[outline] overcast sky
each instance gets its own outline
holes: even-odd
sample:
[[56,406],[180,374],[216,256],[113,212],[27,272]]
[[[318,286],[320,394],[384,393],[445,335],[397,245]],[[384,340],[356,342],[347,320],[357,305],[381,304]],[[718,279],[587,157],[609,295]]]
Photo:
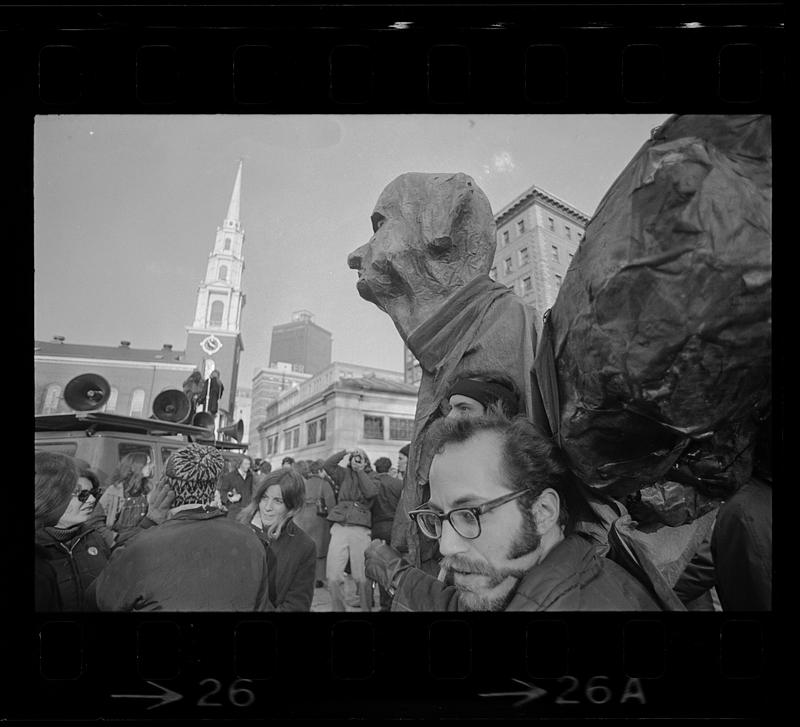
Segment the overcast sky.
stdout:
[[370,215],[381,190],[401,172],[464,172],[475,178],[496,212],[534,183],[591,215],[609,186],[656,126],[669,117],[662,115],[612,115],[184,116],[38,116],[35,123],[35,338],[46,340],[61,334],[70,342],[113,346],[126,339],[136,348],[158,348],[165,342],[183,350],[209,253],[226,212],[239,157],[244,159],[240,216],[245,230],[243,288],[248,300],[242,315],[243,354],[239,385],[249,387],[253,369],[266,365],[271,327],[289,321],[293,310],[309,309],[317,324],[333,333],[333,360],[402,371],[402,342],[388,316],[360,298],[355,289],[356,273],[347,268],[346,255],[371,237]]

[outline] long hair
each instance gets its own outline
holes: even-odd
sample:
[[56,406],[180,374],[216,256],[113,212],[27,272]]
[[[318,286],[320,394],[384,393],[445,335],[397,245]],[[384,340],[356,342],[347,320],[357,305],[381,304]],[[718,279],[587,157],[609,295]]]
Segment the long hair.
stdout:
[[78,473],[74,459],[64,454],[38,451],[35,454],[35,519],[37,528],[55,525],[63,513],[77,485]]
[[260,503],[269,487],[279,484],[286,511],[283,518],[267,528],[267,535],[269,539],[277,539],[280,535],[285,524],[293,518],[304,506],[306,493],[304,477],[293,469],[281,469],[268,474],[262,483],[256,488],[251,501],[238,515],[237,520],[249,526],[259,507]]
[[111,479],[112,484],[122,484],[124,496],[137,496],[147,492],[151,489],[150,484],[150,477],[142,477],[142,471],[147,463],[148,455],[143,452],[133,452],[124,456],[120,461]]

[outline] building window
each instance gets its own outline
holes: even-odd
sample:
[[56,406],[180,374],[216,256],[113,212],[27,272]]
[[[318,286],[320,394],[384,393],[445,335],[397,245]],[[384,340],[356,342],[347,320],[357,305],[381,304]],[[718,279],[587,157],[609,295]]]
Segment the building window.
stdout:
[[509,243],[509,233],[507,230],[502,232],[502,237],[503,245],[508,245]]
[[145,393],[144,389],[138,388],[133,391],[131,397],[130,411],[129,412],[130,416],[141,416],[144,409],[144,403]]
[[510,274],[512,271],[512,260],[510,257],[505,259],[504,264],[504,270],[506,274]]
[[579,241],[583,239],[583,232],[581,232],[579,231],[577,235]]
[[278,453],[278,445],[279,435],[275,434],[267,437],[267,455]]
[[562,276],[557,274],[555,275],[556,289],[560,289],[562,282]]
[[284,431],[284,450],[295,449],[299,447],[299,427],[295,427],[292,429]]
[[384,439],[384,424],[382,416],[376,416],[364,415],[364,439]]
[[389,438],[393,440],[400,440],[407,441],[412,439],[414,420],[412,419],[390,417],[390,433]]
[[529,250],[527,247],[523,247],[519,252],[519,263],[521,267],[529,263]]
[[525,231],[525,223],[524,219],[519,219],[517,223],[518,234],[522,235]]
[[47,387],[42,408],[42,414],[52,414],[57,411],[61,393],[61,387],[57,384],[52,384]]
[[551,248],[552,252],[552,261],[557,263],[558,261],[559,263],[559,251],[557,246],[553,245]]
[[497,277],[497,269],[496,267],[492,267],[489,273],[489,277],[494,281],[496,281]]
[[532,288],[532,281],[530,276],[527,276],[522,279],[522,289],[523,293],[528,293]]
[[222,265],[219,269],[218,278],[222,281],[227,281],[228,270],[227,266]]
[[571,239],[571,230],[569,226],[565,225],[564,227],[565,233],[565,235],[567,239]]
[[231,249],[231,238],[226,236],[224,246],[224,250],[227,251]]
[[554,220],[551,216],[547,218],[548,223],[548,227],[550,231],[554,231],[555,229]]
[[307,423],[307,444],[309,445],[324,441],[326,437],[326,418],[322,418]]
[[212,303],[210,311],[209,324],[213,327],[221,327],[223,318],[224,308],[224,302],[216,300]]
[[118,396],[118,389],[115,387],[111,387],[109,397],[105,405],[103,406],[102,411],[108,413],[114,413],[116,409]]

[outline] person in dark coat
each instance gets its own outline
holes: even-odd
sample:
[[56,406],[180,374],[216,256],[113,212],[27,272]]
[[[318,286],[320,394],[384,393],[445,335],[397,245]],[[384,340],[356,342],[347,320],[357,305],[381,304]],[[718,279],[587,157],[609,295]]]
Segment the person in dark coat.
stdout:
[[[378,493],[378,485],[372,475],[369,459],[363,450],[355,449],[350,451],[344,450],[335,453],[325,461],[324,468],[336,484],[338,491],[337,505],[328,513],[328,520],[333,523],[327,557],[326,574],[331,595],[331,608],[335,611],[346,611],[343,593],[345,568],[349,559],[352,576],[356,582],[362,612],[370,612],[371,588],[367,585],[364,572],[364,553],[370,542],[372,516],[371,511],[372,502]],[[348,467],[342,467],[336,463],[348,454]]]
[[224,390],[224,386],[220,378],[219,370],[213,370],[204,384],[201,393],[199,404],[203,407],[203,411],[216,415],[219,407],[219,402],[222,397]]
[[237,468],[233,471],[222,476],[217,485],[220,501],[227,509],[229,517],[236,519],[243,508],[251,501],[253,492],[253,474],[251,469],[252,461],[250,456],[245,454],[241,458]]
[[100,493],[99,481],[95,473],[86,467],[79,467],[77,484],[65,511],[55,525],[45,527],[37,531],[36,544],[47,552],[49,561],[56,574],[61,610],[66,611],[97,610],[94,602],[86,598],[86,591],[106,565],[111,553],[111,548],[101,532],[89,522]]
[[195,369],[186,380],[182,383],[182,390],[189,400],[190,406],[190,413],[187,419],[191,422],[197,410],[198,403],[200,403],[204,385],[202,375],[198,369]]
[[266,550],[269,572],[269,597],[276,611],[287,612],[310,612],[314,589],[316,554],[315,542],[291,519],[303,508],[305,496],[305,481],[297,471],[282,469],[268,475],[257,489],[249,505],[239,513],[239,522],[249,525],[263,543]]
[[[561,454],[549,438],[522,417],[511,421],[498,412],[475,418],[441,419],[431,430],[434,455],[430,469],[430,501],[410,514],[424,536],[438,540],[444,564],[439,579],[411,565],[395,550],[381,541],[373,541],[366,553],[366,573],[393,594],[393,610],[424,611],[531,611],[660,610],[658,605],[645,586],[619,565],[599,555],[593,541],[574,531],[575,513],[580,507],[580,492],[574,488]],[[445,570],[452,570],[454,586],[443,582]]]
[[[305,498],[303,507],[294,517],[295,523],[315,541],[317,555],[315,579],[315,586],[320,588],[324,586],[326,560],[330,536],[331,523],[327,519],[327,514],[336,504],[335,496],[328,480],[323,477],[323,468],[324,464],[322,460],[314,460],[309,466],[308,475],[305,479]],[[324,503],[324,507],[319,506]]]
[[108,565],[96,581],[97,605],[102,611],[273,611],[268,592],[268,567],[263,545],[250,529],[229,518],[219,509],[212,506],[216,483],[224,468],[224,457],[214,448],[193,443],[171,454],[166,466],[165,482],[174,494],[170,517],[162,524],[144,531],[115,551]]
[[[372,538],[389,542],[391,538],[392,527],[396,510],[401,496],[403,485],[401,480],[389,474],[391,467],[391,461],[385,457],[380,457],[375,461],[376,479],[378,483],[378,492],[372,504]],[[391,604],[391,596],[383,587],[379,585],[381,611],[389,611]]]
[[[35,524],[37,541],[42,528],[56,526],[73,499],[73,494],[77,488],[78,472],[73,458],[63,454],[38,451],[35,454]],[[57,574],[51,562],[51,551],[37,543],[34,548],[34,598],[36,611],[61,611],[62,607],[59,591]]]

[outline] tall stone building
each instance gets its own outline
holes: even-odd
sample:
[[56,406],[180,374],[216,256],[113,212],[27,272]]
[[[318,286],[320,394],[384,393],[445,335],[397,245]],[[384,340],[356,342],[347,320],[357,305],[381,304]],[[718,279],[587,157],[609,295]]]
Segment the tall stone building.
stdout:
[[[568,203],[534,185],[495,214],[496,234],[496,251],[490,275],[495,280],[509,287],[537,311],[537,330],[541,331],[541,320],[544,312],[553,305],[566,272],[581,241],[590,217]],[[418,383],[421,378],[421,368],[411,352],[404,346],[404,369],[406,383]]]
[[242,173],[242,164],[240,160],[226,216],[221,226],[217,228],[215,242],[208,259],[205,276],[198,288],[194,320],[187,329],[186,358],[199,368],[204,378],[208,378],[213,369],[219,371],[221,380],[225,387],[220,407],[223,411],[223,421],[229,421],[236,410],[236,397],[239,363],[243,345],[241,334],[241,315],[247,298],[242,291],[242,279],[244,268],[243,249],[245,234],[240,218],[240,208]]
[[251,452],[261,456],[257,447],[258,428],[266,419],[268,406],[278,398],[282,392],[297,386],[312,377],[310,374],[293,371],[290,364],[282,363],[274,367],[265,367],[257,369],[252,380],[250,415],[248,432]]
[[511,288],[537,311],[539,323],[545,311],[553,305],[566,272],[581,241],[590,218],[580,210],[538,187],[532,186],[495,214],[497,245],[491,277]]
[[317,374],[331,363],[332,338],[331,333],[313,322],[313,314],[305,309],[294,313],[290,322],[274,326],[272,332],[269,359],[269,367],[275,367],[281,363],[289,363],[293,371],[310,374]]

